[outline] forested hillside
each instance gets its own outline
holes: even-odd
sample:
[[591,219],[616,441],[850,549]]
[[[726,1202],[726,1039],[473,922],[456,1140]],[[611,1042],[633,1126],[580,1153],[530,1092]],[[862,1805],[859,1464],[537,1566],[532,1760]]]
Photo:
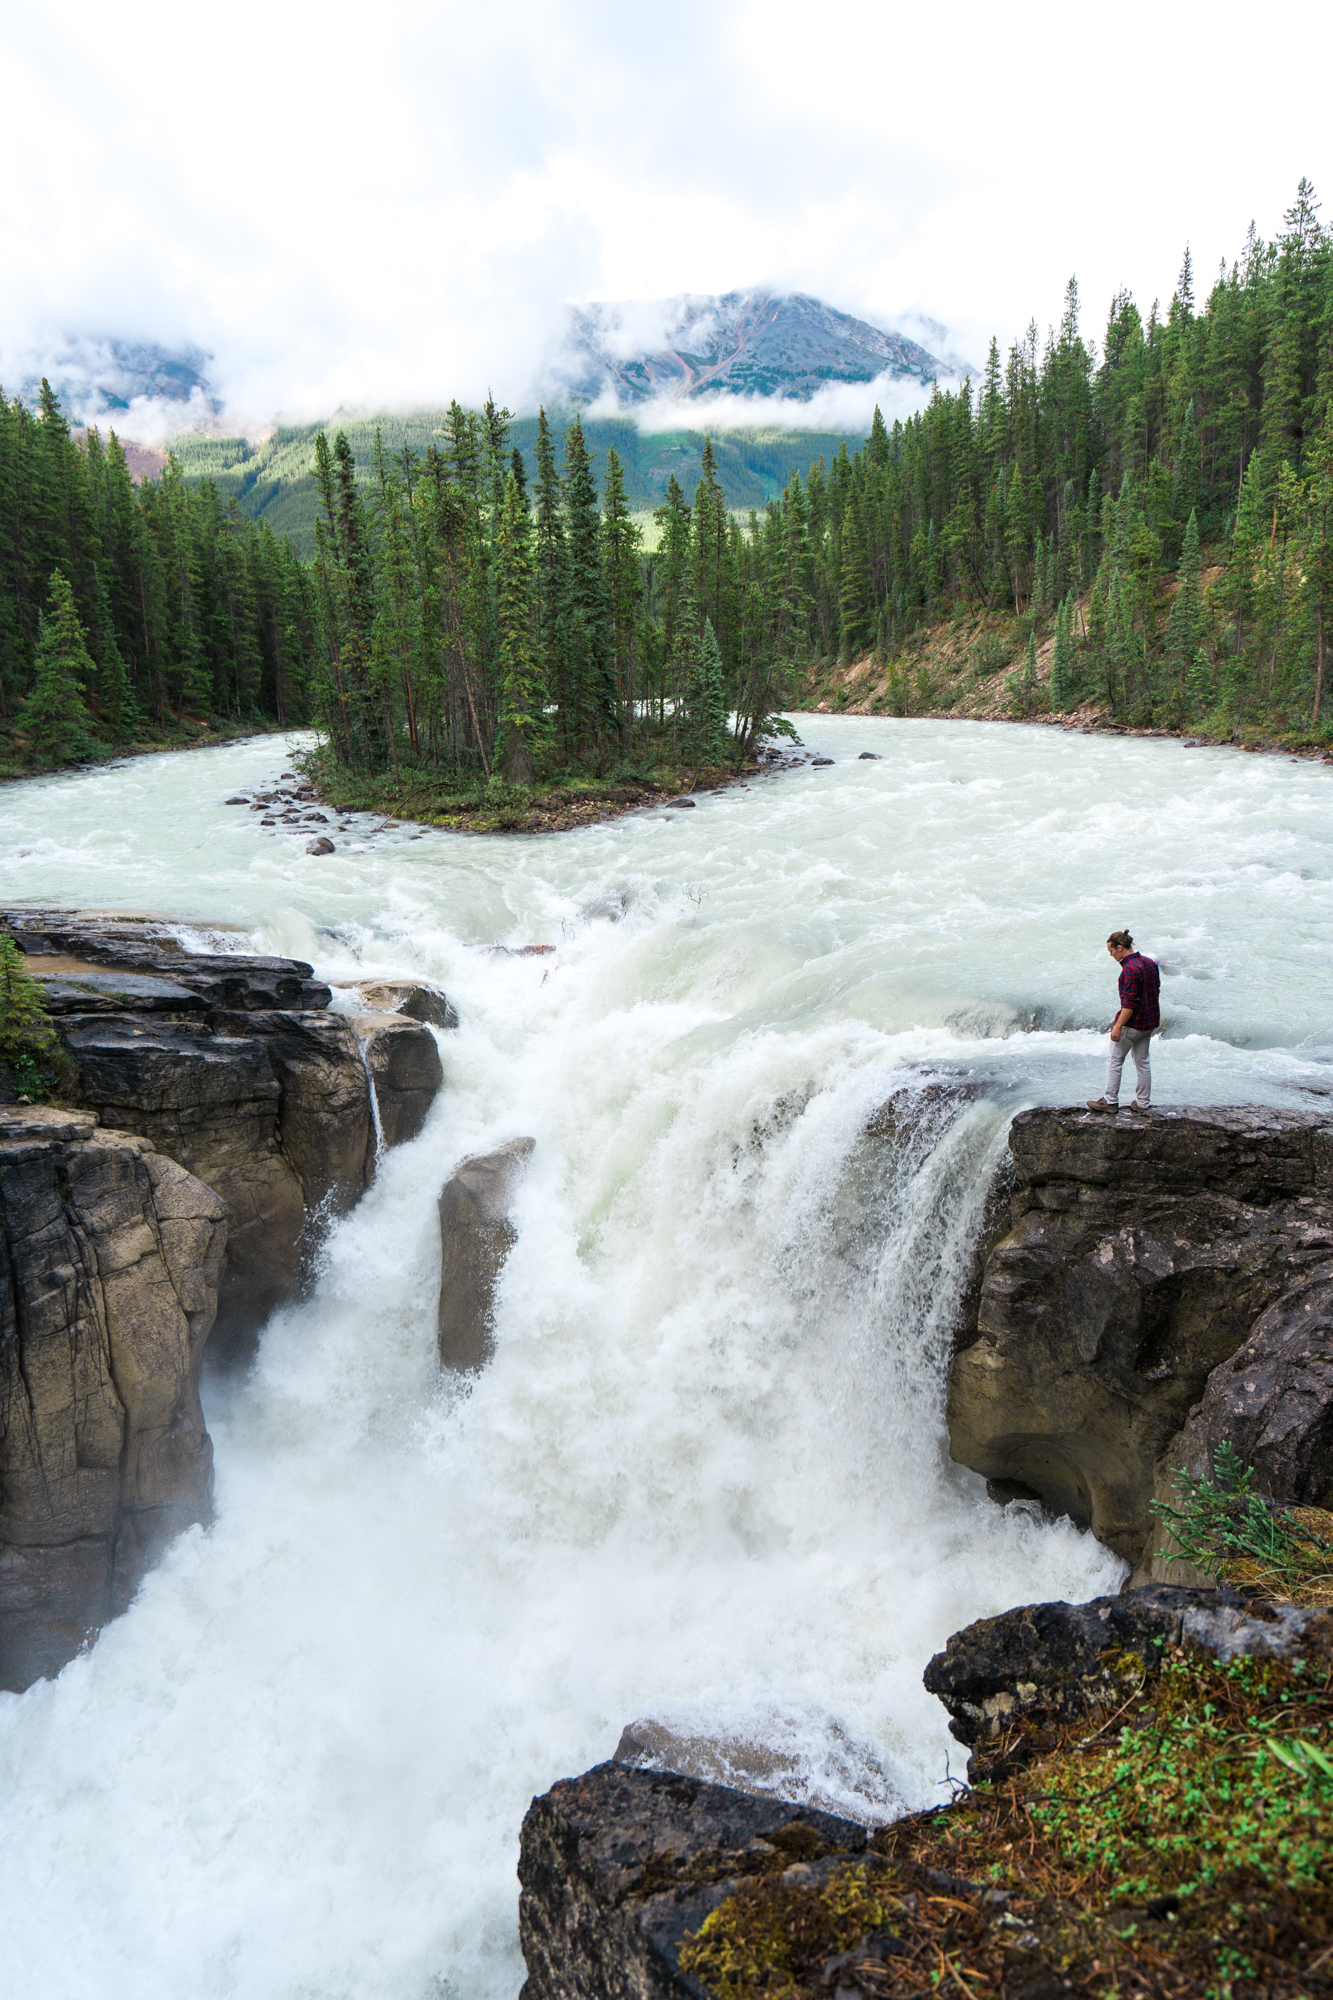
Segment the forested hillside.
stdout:
[[77,444],[50,388],[43,382],[38,411],[0,397],[0,733],[10,740],[9,762],[55,764],[97,755],[138,740],[171,738],[184,723],[239,725],[305,720],[316,649],[317,614],[311,576],[287,543],[224,505],[210,484],[190,491],[173,461],[160,479],[135,486],[115,433],[104,443],[95,429]]
[[[1333,579],[1333,432],[1333,251],[1305,181],[1275,243],[1249,236],[1241,256],[1198,303],[1188,252],[1171,302],[1144,317],[1127,293],[1114,299],[1100,352],[1080,335],[1077,289],[1071,280],[1062,321],[1040,349],[1035,324],[1002,361],[994,342],[981,385],[936,394],[922,415],[889,434],[877,423],[864,451],[786,495],[764,538],[794,551],[788,571],[811,655],[839,652],[844,662],[875,645],[886,663],[891,706],[929,705],[933,692],[907,670],[938,621],[977,623],[973,678],[1017,653],[1009,704],[1016,713],[1097,702],[1122,722],[1307,737],[1325,726],[1324,661]],[[1035,659],[1045,637],[1050,675],[1039,682]],[[1010,612],[1002,637],[982,613]]]
[[[376,438],[394,456],[407,447],[419,454],[441,441],[449,413],[441,409],[368,418],[348,416],[323,424],[279,428],[258,441],[190,433],[179,438],[174,447],[187,483],[211,479],[225,502],[234,498],[245,515],[267,521],[275,532],[287,535],[303,558],[313,557],[320,498],[314,474],[315,439],[322,431],[330,445],[340,431],[348,441],[359,485],[373,487]],[[655,539],[650,513],[661,504],[670,474],[691,494],[700,477],[706,433],[700,429],[644,434],[631,419],[582,417],[585,446],[601,467],[610,448],[617,451],[629,510],[640,518],[647,544]],[[832,459],[844,443],[856,448],[860,435],[759,427],[711,434],[715,461],[732,509],[760,508],[782,491],[793,468],[803,468],[821,455]],[[527,481],[536,479],[537,417],[512,418],[508,445],[522,454]]]
[[692,495],[669,467],[647,554],[622,456],[608,441],[600,466],[577,417],[559,442],[543,415],[526,431],[491,401],[480,414],[454,404],[425,443],[376,430],[365,469],[346,434],[313,434],[316,528],[312,566],[205,479],[191,489],[177,460],[135,492],[116,440],[76,446],[49,391],[36,415],[14,402],[0,412],[0,704],[38,757],[70,756],[79,730],[111,743],[185,713],[320,720],[332,758],[359,779],[519,787],[563,773],[722,763],[751,749],[814,671],[873,657],[892,709],[940,706],[922,657],[946,635],[975,682],[1011,662],[1006,709],[1020,715],[1093,703],[1122,723],[1325,740],[1325,633],[1333,597],[1333,247],[1304,181],[1276,242],[1254,237],[1199,302],[1188,255],[1166,311],[1115,298],[1101,346],[1084,339],[1072,280],[1060,324],[1041,344],[1034,325],[1003,359],[994,343],[981,383],[937,391],[921,414],[888,429],[877,411],[863,448],[819,459],[741,523],[726,487],[721,453],[705,440]]

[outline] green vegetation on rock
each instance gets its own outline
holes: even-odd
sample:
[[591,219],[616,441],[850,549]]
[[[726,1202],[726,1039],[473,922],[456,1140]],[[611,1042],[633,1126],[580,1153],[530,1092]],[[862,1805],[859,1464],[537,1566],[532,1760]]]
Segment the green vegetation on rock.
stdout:
[[0,1085],[8,1079],[14,1096],[42,1102],[58,1088],[71,1067],[54,1030],[40,983],[27,972],[23,954],[11,936],[0,932]]

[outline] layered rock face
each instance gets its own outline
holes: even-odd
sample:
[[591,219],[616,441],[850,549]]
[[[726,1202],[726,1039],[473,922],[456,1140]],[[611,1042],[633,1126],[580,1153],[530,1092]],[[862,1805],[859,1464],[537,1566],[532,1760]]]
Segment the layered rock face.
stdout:
[[[1071,1110],[1033,1109],[1012,1122],[1013,1226],[986,1260],[974,1339],[956,1356],[950,1372],[948,1420],[952,1456],[987,1477],[997,1498],[1036,1496],[1053,1512],[1066,1513],[1131,1562],[1139,1562],[1151,1531],[1150,1505],[1162,1458],[1221,1367],[1254,1336],[1262,1349],[1240,1379],[1269,1386],[1254,1390],[1256,1440],[1280,1379],[1287,1402],[1316,1394],[1319,1363],[1304,1352],[1304,1338],[1323,1323],[1327,1295],[1314,1278],[1333,1274],[1333,1132],[1318,1115],[1230,1108],[1164,1111],[1144,1123]],[[1327,1465],[1327,1442],[1298,1445],[1275,1418],[1273,1465],[1284,1452],[1306,1486],[1319,1485]]]
[[[79,1070],[78,1096],[107,1124],[138,1133],[217,1192],[227,1208],[229,1244],[218,1312],[218,1342],[242,1349],[277,1306],[295,1294],[323,1225],[352,1206],[372,1176],[380,1147],[399,1144],[417,1135],[443,1078],[438,1049],[426,1024],[406,1014],[328,1012],[332,992],[300,961],[185,951],[171,926],[151,920],[90,912],[0,911],[42,984],[65,1049]],[[444,998],[419,989],[446,1010]]]
[[226,1210],[217,1194],[139,1135],[98,1128],[94,1114],[0,1107],[0,1687],[17,1690],[60,1668],[109,1616],[125,1606],[148,1565],[183,1527],[212,1518],[212,1453],[197,1395],[201,1356],[215,1316],[227,1234]]

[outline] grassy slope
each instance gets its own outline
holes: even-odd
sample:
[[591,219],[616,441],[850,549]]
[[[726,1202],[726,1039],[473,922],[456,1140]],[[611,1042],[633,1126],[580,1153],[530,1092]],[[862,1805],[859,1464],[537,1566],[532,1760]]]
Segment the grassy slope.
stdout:
[[[916,633],[892,660],[869,653],[844,666],[835,659],[814,661],[793,687],[792,707],[841,713],[906,715],[958,719],[1033,721],[1073,728],[1122,728],[1105,701],[1087,699],[1075,709],[1052,714],[1049,703],[1049,681],[1054,642],[1053,626],[1038,633],[1036,705],[1032,713],[1023,712],[1012,683],[1024,664],[1028,625],[1011,612],[973,611]],[[1133,729],[1130,734],[1185,734],[1202,739],[1295,749],[1324,749],[1331,740],[1323,723],[1313,732],[1307,720],[1254,710],[1238,731],[1221,714],[1194,716],[1179,728]],[[1163,629],[1176,584],[1170,579],[1161,586],[1158,608],[1159,629]],[[1205,591],[1221,576],[1220,568],[1204,570]],[[1077,601],[1086,619],[1090,592]]]
[[[341,427],[347,434],[363,476],[368,476],[376,423],[391,453],[408,444],[421,452],[436,437],[445,412],[429,411],[405,416],[335,417],[326,424],[279,429],[253,446],[245,439],[184,435],[173,445],[188,478],[213,477],[225,501],[235,498],[248,516],[265,518],[275,532],[287,534],[303,557],[313,556],[316,499],[311,472],[315,439],[322,428],[331,436]],[[803,430],[747,429],[713,434],[720,478],[734,510],[760,509],[781,491],[793,467],[804,471],[820,456],[831,460],[845,440],[850,451],[864,443],[860,435]],[[659,504],[672,471],[690,496],[699,480],[704,431],[687,429],[647,437],[629,418],[585,420],[584,430],[600,471],[607,449],[614,447],[624,463],[629,506],[642,517]],[[530,478],[536,474],[533,455],[537,418],[520,418],[512,426],[512,444],[523,452]]]

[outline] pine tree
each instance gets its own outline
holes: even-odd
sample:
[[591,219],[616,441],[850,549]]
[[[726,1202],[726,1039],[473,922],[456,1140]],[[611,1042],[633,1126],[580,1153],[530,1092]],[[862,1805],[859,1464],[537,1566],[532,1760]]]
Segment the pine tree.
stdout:
[[606,615],[607,600],[601,548],[601,524],[591,459],[579,417],[575,417],[566,431],[563,488],[566,548],[563,594],[560,609],[567,652],[567,670],[561,693],[561,723],[567,752],[573,759],[588,753],[617,733],[618,721]]
[[97,684],[102,714],[113,742],[128,742],[135,735],[140,720],[123,657],[118,647],[110,604],[99,570],[94,570],[93,608],[97,658]]
[[727,741],[723,662],[711,619],[706,618],[694,661],[687,701],[689,734],[691,751],[699,763],[712,764],[725,756]]
[[1178,571],[1178,587],[1167,622],[1166,651],[1169,690],[1182,694],[1202,641],[1202,574],[1197,515],[1191,511],[1186,527],[1184,543]]
[[1072,603],[1067,599],[1057,607],[1056,625],[1050,677],[1050,704],[1053,711],[1062,712],[1071,705],[1072,687],[1072,656],[1071,639]]
[[500,691],[497,754],[505,777],[512,783],[530,784],[535,773],[535,757],[550,734],[545,714],[545,693],[536,662],[533,638],[534,600],[530,546],[530,523],[517,480],[512,471],[504,478],[496,558],[498,607]]
[[48,612],[43,616],[37,650],[33,690],[17,719],[28,738],[32,760],[49,766],[103,754],[91,733],[91,719],[83,701],[83,693],[96,674],[69,583],[58,569],[51,577]]
[[635,704],[635,655],[636,613],[640,592],[639,551],[642,537],[628,510],[622,462],[613,448],[608,450],[602,509],[602,529],[612,665],[618,708],[623,724],[633,726]]

